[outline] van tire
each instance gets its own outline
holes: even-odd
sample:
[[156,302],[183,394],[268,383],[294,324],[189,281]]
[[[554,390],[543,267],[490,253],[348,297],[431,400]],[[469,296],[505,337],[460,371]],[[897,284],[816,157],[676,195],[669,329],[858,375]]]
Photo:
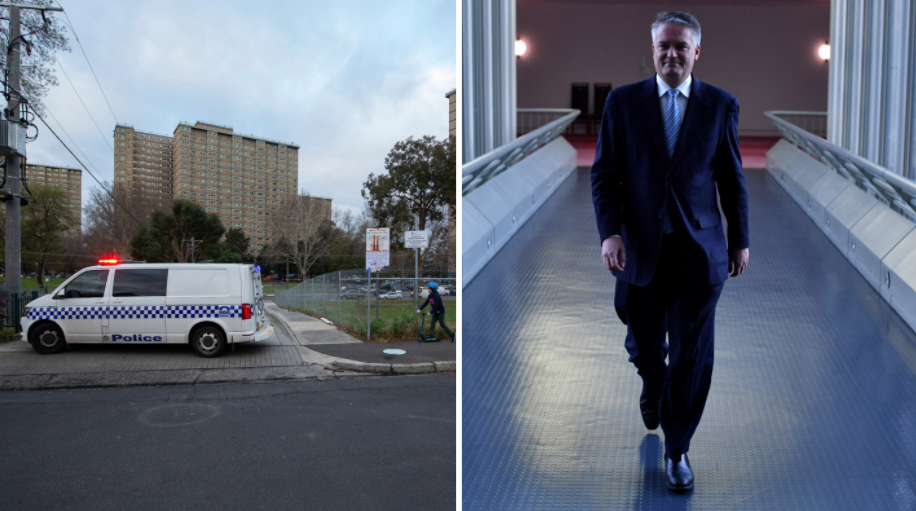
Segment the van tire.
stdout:
[[66,341],[62,332],[58,326],[51,322],[38,325],[30,332],[29,340],[35,350],[41,354],[54,354],[62,352],[66,350]]
[[209,325],[205,325],[193,330],[191,337],[191,344],[195,352],[200,356],[206,358],[214,358],[220,356],[226,348],[226,342],[224,334],[219,328]]

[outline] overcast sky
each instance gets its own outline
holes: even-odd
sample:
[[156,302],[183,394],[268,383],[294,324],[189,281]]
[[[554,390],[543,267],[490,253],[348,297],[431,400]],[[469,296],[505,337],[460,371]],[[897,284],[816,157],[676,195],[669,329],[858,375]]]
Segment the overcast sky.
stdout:
[[[335,206],[364,209],[360,191],[369,173],[384,173],[384,158],[396,141],[430,134],[441,139],[448,135],[448,101],[444,94],[456,86],[456,0],[300,0],[216,1],[194,0],[61,0],[119,121],[139,130],[171,135],[179,121],[208,121],[233,127],[235,131],[299,145],[299,187],[315,195],[333,198]],[[110,146],[115,122],[71,33],[72,52],[58,54],[58,58],[101,129],[100,135],[62,72],[56,71],[60,84],[45,97],[46,106],[86,154],[102,180],[112,180],[113,156]],[[29,163],[80,166],[46,129],[28,148]],[[94,181],[83,172],[83,204]]]

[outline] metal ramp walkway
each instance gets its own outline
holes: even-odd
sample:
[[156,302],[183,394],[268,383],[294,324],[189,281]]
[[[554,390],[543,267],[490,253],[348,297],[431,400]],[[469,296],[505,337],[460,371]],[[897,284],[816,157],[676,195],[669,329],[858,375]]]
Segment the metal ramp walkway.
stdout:
[[587,169],[578,168],[463,291],[463,504],[466,509],[634,509],[807,510],[916,509],[916,336],[765,171],[745,169],[751,217],[751,256],[747,273],[726,283],[717,309],[716,364],[708,404],[689,453],[697,488],[680,496],[667,491],[664,484],[662,432],[645,430],[637,410],[641,383],[622,346],[626,330],[613,313],[614,278],[601,265]]

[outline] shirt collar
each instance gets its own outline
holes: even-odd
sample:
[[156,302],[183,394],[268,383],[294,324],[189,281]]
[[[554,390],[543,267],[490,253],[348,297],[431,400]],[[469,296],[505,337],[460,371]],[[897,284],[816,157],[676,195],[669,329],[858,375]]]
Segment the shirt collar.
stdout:
[[[677,90],[686,97],[689,98],[690,93],[690,89],[692,81],[692,73],[685,80],[682,84],[677,87]],[[658,90],[658,96],[661,97],[665,95],[671,87],[670,87],[656,74],[656,79]]]

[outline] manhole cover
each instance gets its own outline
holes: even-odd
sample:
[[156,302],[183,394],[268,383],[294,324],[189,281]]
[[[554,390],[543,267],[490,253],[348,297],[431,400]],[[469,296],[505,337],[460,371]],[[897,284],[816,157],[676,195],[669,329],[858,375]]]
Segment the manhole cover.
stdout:
[[386,349],[382,351],[386,354],[393,355],[401,355],[406,354],[406,351],[401,349]]

